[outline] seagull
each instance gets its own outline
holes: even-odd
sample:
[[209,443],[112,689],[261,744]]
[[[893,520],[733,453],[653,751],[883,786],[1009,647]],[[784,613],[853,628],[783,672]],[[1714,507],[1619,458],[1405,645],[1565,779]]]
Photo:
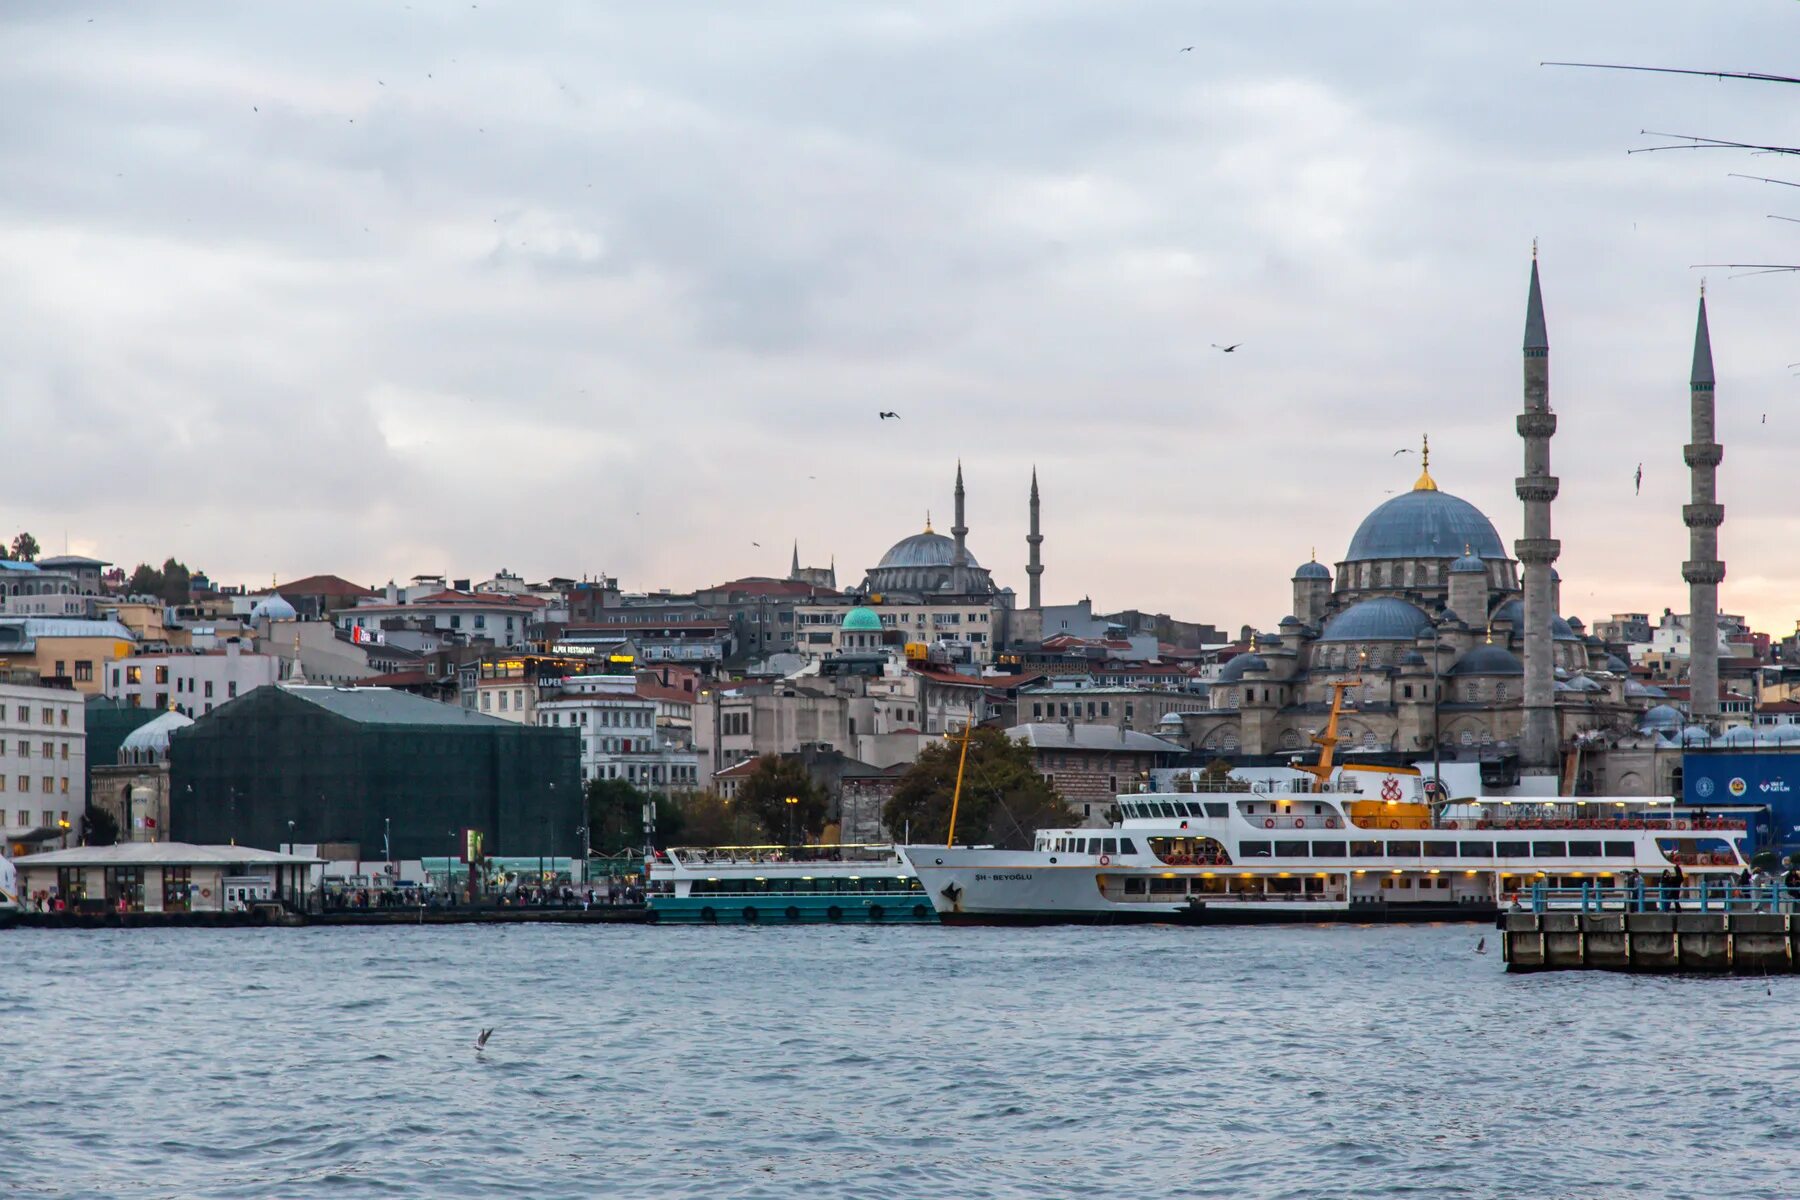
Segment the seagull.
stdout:
[[1485,936],[1482,936],[1478,941],[1477,947],[1475,949],[1475,953],[1480,954],[1486,954],[1485,940]]
[[475,1048],[479,1051],[484,1049],[489,1039],[494,1031],[491,1027],[480,1032],[475,1044]]
[[1180,48],[1180,52],[1184,53],[1193,51],[1196,48],[1193,46],[1187,46]]
[[900,419],[900,415],[896,412],[888,411],[883,411],[879,413],[880,420],[895,419]]
[[1221,345],[1214,343],[1212,347],[1220,350],[1225,353],[1232,353],[1244,343],[1236,343],[1228,345]]
[[253,105],[253,112],[258,112],[260,111],[258,106]]
[[1395,451],[1392,456],[1398,456],[1402,454],[1408,454],[1413,452],[1411,448],[1402,448]]
[[1643,471],[1641,462],[1636,469],[1634,480],[1634,494],[1641,494],[1641,483]]

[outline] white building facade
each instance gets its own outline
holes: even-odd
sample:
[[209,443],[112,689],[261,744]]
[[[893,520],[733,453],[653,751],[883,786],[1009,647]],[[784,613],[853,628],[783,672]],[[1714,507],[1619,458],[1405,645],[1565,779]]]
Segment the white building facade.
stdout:
[[77,840],[86,780],[85,698],[75,691],[26,683],[0,682],[0,850],[9,856],[59,848]]
[[106,664],[103,694],[135,707],[178,711],[194,719],[258,686],[278,681],[282,662],[277,655],[248,652],[233,641],[219,650],[196,653],[141,654]]
[[538,698],[535,723],[545,727],[575,727],[581,735],[581,763],[583,780],[620,779],[651,792],[678,792],[696,789],[700,777],[696,752],[660,735],[657,724],[658,700],[637,694],[634,676],[580,676],[567,679],[562,689]]

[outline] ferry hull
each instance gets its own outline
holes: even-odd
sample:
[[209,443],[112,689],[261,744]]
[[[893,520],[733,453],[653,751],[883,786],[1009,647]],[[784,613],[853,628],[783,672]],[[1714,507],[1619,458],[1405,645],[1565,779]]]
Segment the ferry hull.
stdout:
[[809,896],[708,895],[699,897],[653,896],[650,902],[650,917],[657,924],[756,924],[769,925],[832,924],[937,924],[939,919],[932,906],[920,893],[886,895],[824,894]]
[[1490,905],[1385,904],[1347,906],[1275,907],[1247,904],[1214,904],[1209,907],[1120,905],[1106,912],[940,912],[938,920],[949,926],[1019,926],[1148,924],[1225,927],[1230,926],[1317,924],[1433,924],[1456,922],[1495,924],[1502,910]]

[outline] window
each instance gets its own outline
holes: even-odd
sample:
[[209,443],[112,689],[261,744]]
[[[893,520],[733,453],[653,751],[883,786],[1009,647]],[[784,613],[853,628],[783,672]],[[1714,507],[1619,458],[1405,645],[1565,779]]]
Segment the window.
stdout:
[[1565,857],[1567,853],[1567,845],[1562,842],[1532,842],[1531,847],[1531,857]]
[[69,723],[69,710],[65,708],[61,710],[59,724],[63,727],[68,727]]
[[1384,842],[1376,841],[1354,841],[1349,844],[1351,858],[1360,858],[1381,857],[1385,852]]
[[41,742],[42,757],[46,759],[54,759],[56,756],[55,744],[49,741]]
[[61,660],[56,660],[54,668],[54,675],[60,677],[66,675],[65,662]]
[[1240,856],[1245,857],[1272,857],[1272,843],[1267,841],[1242,841],[1240,845]]
[[127,666],[125,672],[127,684],[137,685],[142,683],[142,671],[140,666]]
[[75,673],[74,677],[76,682],[92,682],[93,676],[93,664],[91,660],[77,660],[75,664]]
[[1494,848],[1493,843],[1484,841],[1462,841],[1460,845],[1460,857],[1484,858],[1493,856]]
[[29,707],[25,705],[20,705],[17,709],[17,719],[18,723],[25,724],[29,724]]
[[[41,777],[41,792],[46,795],[53,794],[55,781],[53,777]],[[50,823],[47,818],[46,824]]]
[[1597,841],[1571,841],[1569,845],[1569,857],[1601,857],[1601,843]]
[[491,693],[485,692],[480,693],[480,707],[482,711],[489,711],[491,698]]
[[227,699],[234,698],[237,696],[237,688],[238,686],[236,681],[228,681],[227,686]]
[[30,742],[22,740],[17,743],[19,757],[24,758],[30,757]]
[[212,698],[214,693],[214,682],[210,680],[204,681],[203,692],[203,696],[208,699]]
[[169,669],[167,665],[159,665],[154,668],[154,676],[156,684],[166,685],[169,681]]
[[30,787],[29,777],[25,775],[19,775],[17,778],[17,790],[21,793],[29,793]]
[[69,743],[65,742],[61,746],[61,751],[60,756],[63,761],[68,761],[69,757]]
[[1424,843],[1423,850],[1425,856],[1436,857],[1458,857],[1458,844],[1454,841],[1429,841]]
[[1389,843],[1389,854],[1393,856],[1416,857],[1420,856],[1421,850],[1421,843],[1416,841],[1397,841]]
[[1347,848],[1345,841],[1332,841],[1320,840],[1312,843],[1312,856],[1317,857],[1345,857]]
[[1498,857],[1506,857],[1521,858],[1530,856],[1529,843],[1521,841],[1501,841],[1496,843],[1495,850]]
[[473,617],[473,628],[480,630],[485,629],[485,615],[478,614]]
[[1630,858],[1634,857],[1634,847],[1632,842],[1617,842],[1609,841],[1604,843],[1604,853],[1606,857],[1619,857]]
[[1279,857],[1307,857],[1311,850],[1311,843],[1306,841],[1276,841],[1274,845],[1274,856]]

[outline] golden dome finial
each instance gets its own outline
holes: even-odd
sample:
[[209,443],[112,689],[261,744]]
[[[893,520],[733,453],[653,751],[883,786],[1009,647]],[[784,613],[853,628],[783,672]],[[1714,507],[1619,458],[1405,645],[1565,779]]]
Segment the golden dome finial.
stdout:
[[927,533],[932,533],[933,531],[930,513],[928,509],[926,513],[924,532]]
[[1429,473],[1429,435],[1425,434],[1423,438],[1421,455],[1422,471],[1413,488],[1414,491],[1434,491],[1438,490],[1437,486]]

